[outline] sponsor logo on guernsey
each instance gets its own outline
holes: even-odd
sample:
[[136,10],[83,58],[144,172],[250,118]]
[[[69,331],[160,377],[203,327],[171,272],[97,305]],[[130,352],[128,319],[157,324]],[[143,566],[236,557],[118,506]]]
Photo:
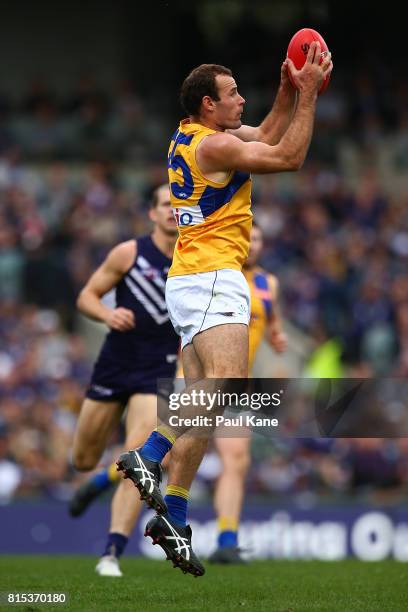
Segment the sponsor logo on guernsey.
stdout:
[[[144,277],[153,282],[157,286],[164,290],[165,286],[165,281],[162,277],[162,274],[160,270],[154,267],[140,254],[137,259],[137,265]],[[164,274],[167,274],[169,268],[167,266],[163,271]]]
[[204,217],[201,209],[199,205],[194,206],[182,207],[173,208],[173,214],[175,218],[177,225],[181,227],[186,226],[190,226],[199,224],[204,222]]

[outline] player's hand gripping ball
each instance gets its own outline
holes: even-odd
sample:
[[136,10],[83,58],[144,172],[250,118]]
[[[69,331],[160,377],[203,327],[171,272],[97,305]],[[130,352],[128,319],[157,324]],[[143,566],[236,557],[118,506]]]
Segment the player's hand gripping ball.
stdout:
[[[316,31],[310,28],[303,28],[294,34],[288,46],[287,55],[293,62],[297,70],[300,70],[305,63],[311,42],[316,41],[320,42],[321,52],[321,62],[328,53],[328,47],[322,36]],[[327,89],[330,79],[330,73],[325,79],[318,93],[321,94]],[[295,86],[291,78],[290,71],[289,73],[289,77],[293,86]]]

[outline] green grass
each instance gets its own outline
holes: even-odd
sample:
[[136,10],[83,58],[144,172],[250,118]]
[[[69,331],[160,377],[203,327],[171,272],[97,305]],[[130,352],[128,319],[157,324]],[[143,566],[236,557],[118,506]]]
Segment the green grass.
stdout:
[[408,610],[408,567],[401,563],[390,561],[375,563],[365,563],[353,560],[327,563],[323,562],[276,561],[254,562],[247,566],[232,567],[206,566],[207,572],[203,578],[195,578],[172,568],[170,563],[129,558],[122,561],[123,578],[101,578],[94,573],[95,557],[2,556],[0,560],[0,592],[67,592],[69,602],[63,605],[26,604],[14,607],[1,605],[0,610],[59,610],[63,612],[72,610],[121,612],[126,611],[168,611],[189,612],[195,610],[217,612],[244,610],[248,611],[293,612],[313,611],[326,612],[375,612]]

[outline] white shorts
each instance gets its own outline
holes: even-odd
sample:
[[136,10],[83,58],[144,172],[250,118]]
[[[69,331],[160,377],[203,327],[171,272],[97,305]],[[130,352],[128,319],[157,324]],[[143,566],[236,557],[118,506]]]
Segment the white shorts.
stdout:
[[248,284],[244,276],[240,271],[228,269],[222,269],[216,271],[169,277],[166,284],[166,302],[171,322],[176,332],[181,338],[181,348],[192,342],[193,338],[196,334],[212,327],[224,324],[236,323],[249,324],[250,312],[250,296]]

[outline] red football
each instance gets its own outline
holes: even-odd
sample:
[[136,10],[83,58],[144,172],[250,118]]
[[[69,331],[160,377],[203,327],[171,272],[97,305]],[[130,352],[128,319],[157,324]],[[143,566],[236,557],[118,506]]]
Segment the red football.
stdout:
[[[310,28],[303,28],[294,34],[288,46],[287,55],[293,62],[295,66],[298,70],[301,69],[305,62],[311,42],[316,41],[320,42],[322,56],[321,61],[328,51],[327,45],[322,36],[316,31]],[[324,81],[319,91],[319,95],[326,90],[330,80],[330,74]],[[289,77],[291,80],[293,86],[294,84],[289,73]]]

